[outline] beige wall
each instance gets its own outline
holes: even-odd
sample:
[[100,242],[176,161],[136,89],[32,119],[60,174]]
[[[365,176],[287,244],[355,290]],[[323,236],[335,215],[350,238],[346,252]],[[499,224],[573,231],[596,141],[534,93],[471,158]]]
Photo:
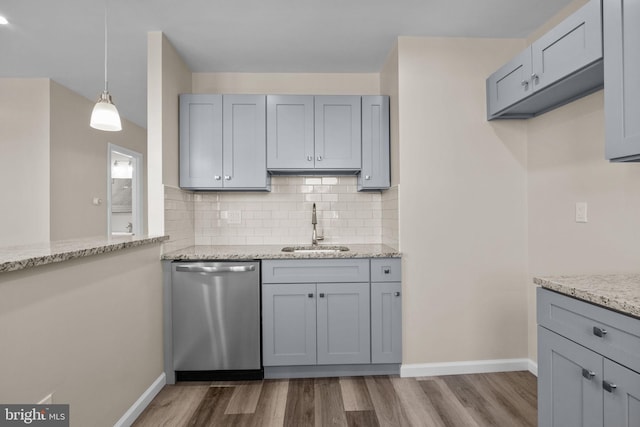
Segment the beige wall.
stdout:
[[149,188],[148,203],[150,215],[149,220],[149,233],[154,234],[164,234],[165,225],[164,212],[164,190],[163,185],[178,187],[179,183],[178,155],[179,149],[179,94],[191,92],[192,80],[190,71],[178,53],[163,33],[158,31],[148,33],[148,74],[147,78],[148,90],[148,103],[147,107],[148,115],[148,145],[149,167],[148,176]]
[[[528,161],[529,271],[531,276],[547,275],[637,272],[640,255],[640,192],[638,188],[640,169],[637,164],[609,163],[604,156],[604,121],[603,90],[563,107],[528,121]],[[536,359],[535,287],[529,282],[529,358]],[[588,202],[588,223],[575,223],[575,202]]]
[[2,204],[0,211],[0,246],[31,243],[49,241],[49,79],[17,79],[1,78],[0,83],[0,168],[0,197]]
[[308,94],[331,95],[351,94],[364,95],[380,93],[380,82],[378,73],[193,73],[193,93],[274,94]]
[[[58,240],[103,235],[107,234],[107,186],[108,143],[112,143],[132,150],[142,154],[144,171],[147,158],[146,141],[146,130],[122,118],[123,130],[119,132],[105,132],[89,128],[89,120],[94,102],[51,80],[50,112],[51,116],[50,137],[51,168],[50,173],[50,218],[51,240]],[[92,204],[93,197],[98,197],[104,201],[98,206]],[[146,193],[146,184],[143,177],[143,189]]]
[[70,403],[71,426],[112,426],[163,372],[162,347],[162,275],[159,261],[160,249],[157,244],[19,271],[0,274],[0,377],[0,401],[4,403],[36,403],[53,391],[53,403]]
[[399,198],[400,242],[403,255],[403,323],[404,363],[423,363],[524,357],[527,353],[526,294],[526,152],[525,123],[515,121],[487,122],[485,108],[485,78],[524,46],[523,40],[415,38],[400,37],[399,42],[399,112],[400,158],[399,179],[402,184]]

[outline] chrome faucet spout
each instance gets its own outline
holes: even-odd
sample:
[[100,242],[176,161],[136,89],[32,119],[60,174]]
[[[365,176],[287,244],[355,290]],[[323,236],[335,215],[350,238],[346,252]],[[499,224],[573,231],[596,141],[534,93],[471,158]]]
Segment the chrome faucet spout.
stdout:
[[316,203],[313,204],[312,213],[312,227],[313,225],[312,234],[312,245],[314,246],[318,245],[318,241],[320,241],[324,240],[324,236],[318,236],[316,227],[317,225]]

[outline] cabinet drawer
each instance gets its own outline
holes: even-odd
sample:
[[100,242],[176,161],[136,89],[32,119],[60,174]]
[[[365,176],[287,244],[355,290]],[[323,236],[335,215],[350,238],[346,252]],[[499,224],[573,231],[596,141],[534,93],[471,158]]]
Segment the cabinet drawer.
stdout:
[[380,258],[380,259],[371,259],[371,282],[401,282],[401,258]]
[[640,319],[625,315],[551,291],[541,288],[537,288],[537,314],[538,324],[590,349],[631,369],[640,372]]
[[262,282],[266,284],[269,283],[315,283],[320,282],[324,283],[341,282],[369,282],[369,259],[324,259],[322,260],[267,260],[262,262]]

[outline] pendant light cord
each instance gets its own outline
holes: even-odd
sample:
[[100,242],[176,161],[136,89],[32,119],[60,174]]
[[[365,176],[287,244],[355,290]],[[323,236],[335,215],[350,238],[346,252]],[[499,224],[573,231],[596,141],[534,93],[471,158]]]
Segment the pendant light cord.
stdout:
[[108,24],[107,17],[107,5],[105,1],[104,27],[105,39],[104,65],[105,77],[105,92],[108,92],[108,84],[107,63],[107,57],[108,43],[107,22]]

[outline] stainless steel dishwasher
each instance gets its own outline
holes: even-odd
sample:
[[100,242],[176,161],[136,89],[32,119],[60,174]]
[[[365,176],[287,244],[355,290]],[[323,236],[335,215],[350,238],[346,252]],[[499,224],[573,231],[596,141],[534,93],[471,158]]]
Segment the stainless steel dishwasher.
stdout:
[[257,260],[249,262],[174,262],[172,266],[172,293],[173,363],[177,381],[204,380],[262,379],[263,375],[261,359],[260,292],[260,264]]

